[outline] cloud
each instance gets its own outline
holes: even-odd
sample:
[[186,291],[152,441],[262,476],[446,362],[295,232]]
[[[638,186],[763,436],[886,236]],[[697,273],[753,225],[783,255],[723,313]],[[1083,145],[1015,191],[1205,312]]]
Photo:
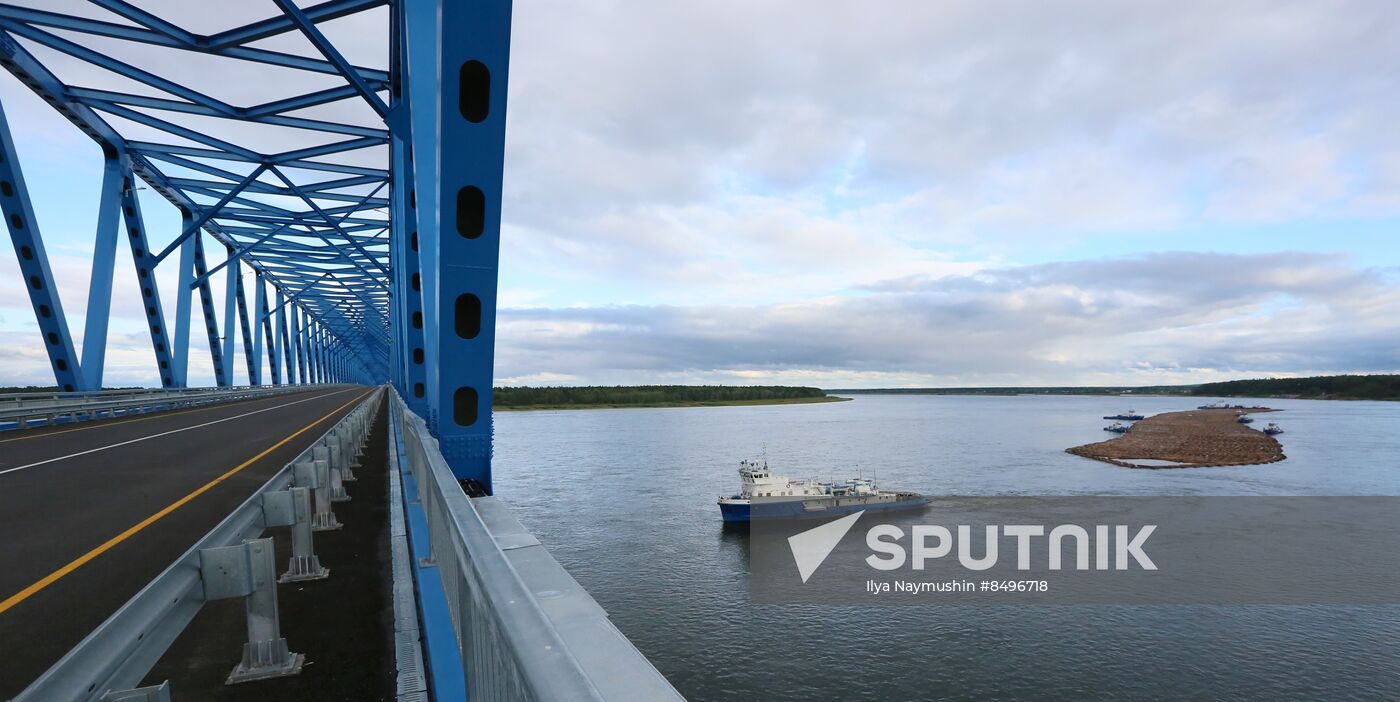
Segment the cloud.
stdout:
[[1078,237],[1195,222],[1283,222],[1302,215],[1348,217],[1376,209],[1393,176],[1394,122],[1400,115],[1400,77],[1391,71],[1400,49],[1386,38],[1400,21],[1393,7],[1384,2],[1298,3],[1283,9],[1264,2],[1213,3],[1202,0],[1165,6],[1082,2],[990,4],[919,2],[813,7],[805,3],[541,3],[516,12],[507,212],[513,221],[531,226],[524,236],[563,237],[592,245],[632,239],[633,225],[648,223],[638,257],[685,237],[684,227],[654,224],[658,211],[683,216],[691,204],[726,210],[729,186],[785,196],[840,192],[862,208],[881,207],[888,225],[917,230],[922,241],[1029,243],[1036,236]]
[[[1354,267],[1377,249],[1393,262],[1394,243],[1357,248],[1359,221],[1388,223],[1400,216],[1400,43],[1400,12],[1383,0],[1277,3],[1191,0],[1165,5],[1090,2],[980,4],[908,0],[873,5],[722,0],[698,3],[540,0],[514,8],[502,256],[501,377],[511,382],[661,379],[789,379],[838,384],[1118,378],[1204,378],[1214,373],[1395,367],[1384,333],[1396,310],[1392,273]],[[36,196],[65,306],[79,335],[91,225],[49,226],[53,216],[96,210],[97,150],[13,80],[0,77],[0,91]],[[324,86],[338,79],[94,38],[90,46],[241,107]],[[384,68],[388,11],[381,8],[327,23],[322,29],[358,64]],[[0,256],[0,290],[11,293],[1,311],[6,374],[44,381],[45,366],[17,349],[33,320],[19,289],[5,286],[14,264]],[[275,8],[150,0],[141,6],[200,33],[272,15]],[[176,121],[268,152],[308,145],[304,130],[185,116]],[[149,356],[126,262],[119,253],[113,349]],[[1150,247],[1188,248],[1210,234],[1213,250],[1257,252],[1296,244],[1300,223],[1350,258],[1293,253],[1229,255],[1151,253]],[[73,84],[118,89],[131,87],[101,69],[35,49]],[[369,125],[376,120],[354,99],[317,107],[305,116]],[[104,9],[76,0],[25,0],[24,4],[122,22]],[[315,56],[305,38],[291,32],[259,43],[264,48]],[[150,361],[131,361],[117,376],[150,382]],[[205,345],[196,333],[190,367],[207,368]],[[166,242],[177,225],[152,225],[154,246]],[[382,148],[355,157],[382,165]],[[1291,228],[1295,237],[1279,245],[1270,238]],[[1116,257],[1083,260],[1100,246]]]
[[1356,269],[1343,258],[1290,253],[1251,255],[1167,253],[987,270],[975,274],[893,280],[867,287],[869,294],[781,304],[741,306],[640,306],[503,310],[500,317],[498,376],[523,379],[554,372],[584,382],[691,380],[750,382],[802,380],[814,384],[1014,384],[1199,382],[1224,375],[1393,370],[1400,368],[1393,318],[1400,309],[1400,280],[1393,271]]

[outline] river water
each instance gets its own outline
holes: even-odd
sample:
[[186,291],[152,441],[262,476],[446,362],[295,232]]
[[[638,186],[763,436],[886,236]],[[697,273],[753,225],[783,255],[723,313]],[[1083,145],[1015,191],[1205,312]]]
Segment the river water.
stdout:
[[514,412],[495,414],[495,489],[520,518],[609,613],[614,622],[690,700],[949,700],[1400,699],[1400,606],[1222,606],[1010,605],[848,606],[752,605],[748,598],[746,533],[722,528],[714,498],[737,490],[737,462],[764,451],[778,474],[842,479],[875,474],[882,487],[950,495],[1400,495],[1400,403],[1258,400],[1286,411],[1266,417],[1281,424],[1287,460],[1267,466],[1135,471],[1065,454],[1065,447],[1106,439],[1100,417],[1132,408],[1146,414],[1194,408],[1203,398],[1040,396],[997,397],[856,395],[851,402],[802,405]]

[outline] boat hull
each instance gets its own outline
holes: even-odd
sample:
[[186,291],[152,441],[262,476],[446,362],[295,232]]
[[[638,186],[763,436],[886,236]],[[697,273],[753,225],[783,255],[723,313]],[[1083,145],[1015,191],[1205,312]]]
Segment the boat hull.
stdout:
[[915,509],[928,505],[928,498],[920,496],[897,500],[865,501],[855,498],[828,500],[794,500],[754,502],[719,502],[722,517],[724,522],[747,522],[757,520],[806,519],[845,515],[862,511],[890,511]]

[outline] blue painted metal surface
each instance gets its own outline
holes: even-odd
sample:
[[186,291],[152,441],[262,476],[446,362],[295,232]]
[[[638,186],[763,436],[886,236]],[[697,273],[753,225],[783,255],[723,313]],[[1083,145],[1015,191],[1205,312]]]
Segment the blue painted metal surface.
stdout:
[[251,333],[251,326],[242,276],[238,276],[234,279],[237,303],[237,311],[240,323],[241,337],[243,341],[246,371],[249,384],[258,384],[257,379],[259,375],[256,365],[257,352],[255,350]]
[[[175,337],[172,341],[173,385],[177,387],[187,387],[191,301],[194,287],[194,261],[196,241],[192,238],[187,238],[182,242],[178,264],[178,274],[176,291],[176,310]],[[188,210],[181,208],[182,228],[187,229],[192,217]]]
[[[155,272],[155,264],[149,253],[148,239],[142,217],[140,203],[136,194],[137,183],[129,164],[123,176],[122,206],[131,254],[137,275],[137,283],[141,296],[162,387],[173,387],[173,377],[171,373],[172,360],[168,335]],[[195,246],[195,259],[199,258],[198,246]]]
[[212,291],[207,279],[202,236],[194,236],[194,274],[205,281],[196,286],[200,299],[203,312],[208,343],[217,386],[230,386],[229,378],[224,373],[225,366],[218,328],[218,321],[215,315]]
[[104,158],[104,172],[93,253],[81,368],[86,389],[101,389],[103,382],[106,347],[115,263],[121,217],[121,194],[123,173],[120,160],[114,157]]
[[[331,0],[313,5],[273,0],[264,19],[202,35],[170,11],[113,0],[94,0],[84,9],[0,6],[0,64],[101,147],[105,162],[82,339],[71,337],[38,233],[42,213],[32,212],[9,130],[0,173],[9,187],[4,209],[30,294],[57,384],[77,390],[99,388],[104,381],[116,240],[128,240],[151,341],[154,377],[165,387],[185,387],[192,377],[189,349],[194,294],[198,294],[216,384],[259,383],[391,381],[432,427],[455,474],[490,492],[491,394],[511,12],[509,0]],[[377,63],[343,49],[327,22],[376,9],[389,17],[388,53]],[[181,215],[179,229],[149,232],[142,221],[143,191],[163,199]],[[221,80],[194,81],[189,71],[170,71],[185,56],[222,63]],[[166,316],[156,272],[176,281],[173,319]],[[244,362],[234,359],[241,337]],[[252,311],[244,288],[253,284]],[[224,304],[214,303],[221,283]]]
[[428,381],[437,391],[430,405],[430,425],[440,440],[441,450],[459,479],[475,481],[489,494],[491,481],[491,409],[500,228],[500,207],[504,157],[511,12],[510,0],[477,0],[470,2],[442,2],[438,8],[437,123],[437,248],[434,259],[422,266],[436,268],[436,287],[424,293],[436,300],[429,326],[436,330],[437,362],[428,368]]
[[[268,355],[268,371],[272,384],[280,384],[280,375],[277,359],[275,339],[272,329],[271,319],[269,315],[266,294],[266,288],[261,273],[257,273],[255,280],[255,308],[257,316],[254,321],[255,331],[255,370],[259,367],[262,361],[262,354],[261,350],[265,343]],[[261,371],[257,377],[249,383],[261,384]]]
[[20,166],[14,142],[4,111],[0,107],[0,204],[10,236],[58,386],[66,391],[86,389],[73,343],[56,288],[36,216]]

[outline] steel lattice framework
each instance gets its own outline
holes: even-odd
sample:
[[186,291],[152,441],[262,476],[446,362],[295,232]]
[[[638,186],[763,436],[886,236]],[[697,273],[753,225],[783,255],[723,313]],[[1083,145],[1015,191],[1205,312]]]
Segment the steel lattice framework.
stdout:
[[[490,414],[511,4],[508,0],[333,0],[303,7],[292,0],[267,0],[266,17],[203,35],[187,29],[191,7],[229,10],[216,0],[89,0],[61,13],[40,0],[31,7],[0,3],[0,64],[100,145],[105,159],[81,359],[77,355],[41,237],[42,214],[34,211],[3,108],[0,117],[0,201],[57,383],[65,392],[101,389],[117,247],[124,238],[130,249],[160,379],[165,387],[185,387],[193,299],[199,298],[218,385],[232,385],[239,348],[250,384],[304,382],[392,382],[431,426],[457,475],[490,491]],[[333,38],[340,19],[369,17],[389,38],[380,69],[356,65],[346,58],[346,37]],[[149,187],[179,210],[179,231],[149,232],[143,221],[138,190]],[[156,271],[177,267],[173,317],[168,315],[171,292],[156,284]],[[211,267],[205,261],[205,247],[221,247],[227,260]],[[219,306],[208,283],[222,275],[226,294]]]

